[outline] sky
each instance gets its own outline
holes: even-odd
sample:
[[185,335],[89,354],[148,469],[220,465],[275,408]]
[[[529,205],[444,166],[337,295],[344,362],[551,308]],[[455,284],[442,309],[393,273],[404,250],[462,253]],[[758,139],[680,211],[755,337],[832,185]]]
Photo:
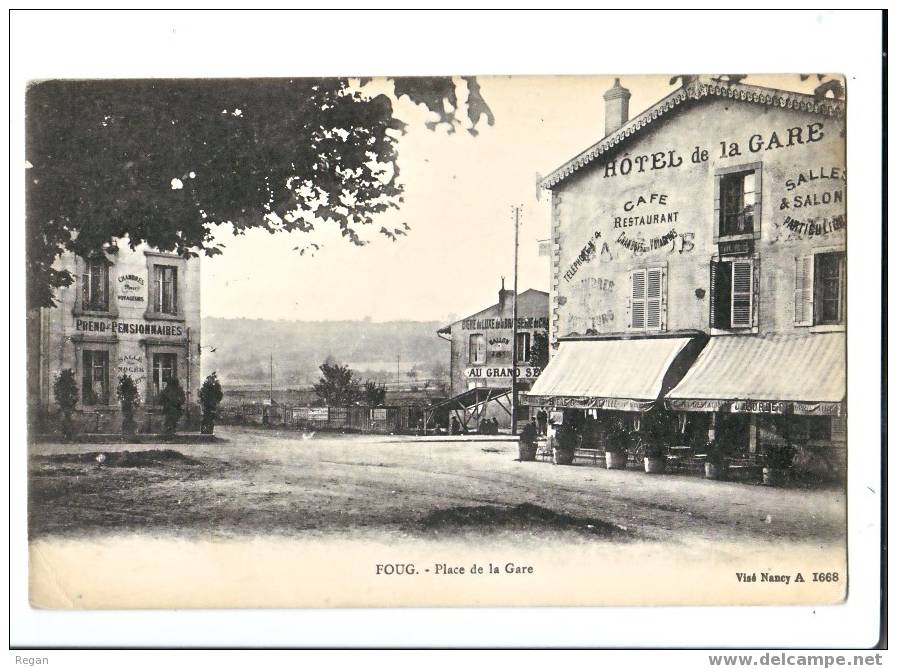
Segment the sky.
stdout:
[[[513,286],[514,227],[511,207],[521,206],[518,289],[549,290],[549,258],[538,256],[538,240],[549,237],[550,194],[537,188],[538,179],[604,136],[604,92],[613,85],[614,76],[496,76],[478,78],[483,96],[496,117],[493,127],[481,122],[478,135],[424,128],[430,112],[406,102],[395,107],[400,118],[410,125],[399,143],[399,161],[405,185],[405,202],[400,211],[384,214],[366,235],[371,243],[359,248],[340,238],[334,226],[321,225],[315,232],[271,235],[259,230],[235,237],[224,228],[215,236],[228,245],[223,256],[202,259],[202,312],[204,316],[305,320],[432,320],[449,322],[496,303],[502,275],[509,289]],[[620,79],[631,92],[630,119],[675,89],[668,76],[627,76]],[[743,82],[810,92],[817,83],[814,78],[805,83],[796,76],[750,77]],[[376,233],[381,224],[396,228],[406,222],[412,229],[396,242]],[[312,242],[323,247],[313,255],[293,250]],[[383,80],[372,83],[372,91],[390,86]]]

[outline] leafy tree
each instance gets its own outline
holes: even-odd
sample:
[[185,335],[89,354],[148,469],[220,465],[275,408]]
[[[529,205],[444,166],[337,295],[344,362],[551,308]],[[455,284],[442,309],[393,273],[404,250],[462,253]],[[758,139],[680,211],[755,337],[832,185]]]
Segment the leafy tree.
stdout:
[[534,333],[530,352],[531,358],[531,364],[535,367],[543,368],[547,366],[549,357],[548,350],[548,338],[546,333],[537,331]]
[[122,430],[123,434],[128,435],[133,434],[136,429],[134,415],[135,409],[140,405],[140,395],[136,384],[130,375],[125,374],[120,377],[116,392],[117,397],[120,403],[122,411]]
[[[394,113],[393,100],[406,97],[437,115],[426,127],[465,128],[474,135],[483,115],[490,125],[495,119],[482,97],[475,77],[393,78],[393,95],[367,92],[369,80],[326,79],[156,80],[50,80],[31,85],[26,96],[27,281],[29,306],[54,306],[55,288],[72,284],[71,273],[53,268],[54,260],[66,250],[85,255],[99,251],[114,251],[117,240],[126,238],[131,249],[142,243],[187,256],[220,254],[224,245],[214,239],[215,227],[230,223],[237,235],[254,228],[270,231],[310,231],[322,224],[336,224],[349,242],[364,245],[358,230],[374,224],[376,216],[403,203],[396,141],[406,126]],[[408,230],[407,224],[399,228],[380,227],[379,232],[394,240]],[[465,105],[457,95],[463,81],[468,91]]]
[[76,407],[78,399],[78,389],[74,371],[70,369],[64,369],[56,376],[53,386],[54,398],[61,417],[61,429],[65,439],[71,439],[75,432],[72,418],[72,414]]
[[313,386],[317,395],[329,406],[337,406],[351,404],[359,398],[360,392],[358,381],[354,377],[353,371],[346,365],[341,365],[335,362],[326,362],[319,367],[322,375],[318,382]]
[[367,380],[364,385],[364,399],[367,406],[372,407],[376,407],[384,404],[387,391],[385,385],[372,380]]
[[206,434],[212,434],[214,429],[214,424],[217,417],[217,410],[219,405],[223,398],[223,393],[220,382],[217,378],[217,373],[214,372],[204,380],[199,392],[199,398],[202,409],[202,414],[201,433]]
[[186,397],[182,387],[177,378],[171,378],[167,383],[159,395],[159,402],[161,405],[164,418],[164,432],[169,435],[175,433],[178,424],[184,412],[184,406],[186,401]]

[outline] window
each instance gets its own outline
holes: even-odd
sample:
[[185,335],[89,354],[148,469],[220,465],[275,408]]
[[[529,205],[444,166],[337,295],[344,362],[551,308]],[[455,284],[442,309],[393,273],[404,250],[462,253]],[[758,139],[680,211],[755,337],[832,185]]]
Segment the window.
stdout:
[[665,270],[661,267],[635,270],[631,272],[630,328],[638,330],[662,330],[664,325],[665,295]]
[[828,252],[795,258],[794,320],[796,325],[832,325],[844,323],[845,277],[845,254],[841,252]]
[[85,350],[82,353],[82,404],[88,406],[109,404],[109,351]]
[[108,311],[109,306],[108,293],[109,266],[106,260],[101,258],[91,258],[86,261],[84,270],[82,274],[82,309],[86,311]]
[[531,346],[530,345],[530,333],[526,332],[521,333],[517,333],[517,362],[528,362],[530,359]]
[[761,185],[761,162],[719,169],[716,174],[715,187],[715,239],[748,236],[759,239],[762,190]]
[[726,236],[753,233],[754,191],[754,172],[747,172],[724,175],[721,180],[720,205],[720,236]]
[[793,416],[783,432],[788,439],[801,442],[810,441],[828,441],[832,440],[832,417],[828,416]]
[[474,364],[481,364],[485,362],[485,336],[482,334],[472,334],[469,338],[469,363]]
[[173,315],[177,314],[178,301],[177,288],[177,268],[172,266],[162,265],[154,265],[154,310],[158,313],[169,314]]
[[832,437],[832,418],[829,416],[807,416],[809,439],[819,441],[829,441]]
[[755,280],[754,260],[749,258],[740,258],[731,260],[711,261],[710,293],[711,328],[724,329],[750,328],[754,326],[755,316],[757,282]]
[[171,353],[157,353],[153,355],[153,374],[152,378],[153,386],[153,396],[157,403],[159,395],[170,380],[177,377],[177,354]]
[[816,322],[820,324],[837,324],[842,322],[842,311],[844,279],[844,253],[820,253],[815,256],[814,271],[817,309]]

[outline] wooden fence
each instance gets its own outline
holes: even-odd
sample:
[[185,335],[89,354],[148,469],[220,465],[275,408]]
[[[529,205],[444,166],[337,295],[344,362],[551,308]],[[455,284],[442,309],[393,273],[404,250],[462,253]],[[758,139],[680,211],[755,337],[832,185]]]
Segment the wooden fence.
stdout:
[[319,430],[389,434],[422,432],[428,408],[420,406],[363,407],[359,406],[323,407],[249,404],[219,408],[218,423],[226,424],[260,425],[301,430]]

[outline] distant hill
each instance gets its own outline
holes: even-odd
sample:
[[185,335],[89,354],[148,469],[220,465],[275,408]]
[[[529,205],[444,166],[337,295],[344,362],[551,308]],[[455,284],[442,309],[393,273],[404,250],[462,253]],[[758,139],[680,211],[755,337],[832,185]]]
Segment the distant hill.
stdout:
[[328,357],[354,368],[363,379],[372,379],[383,382],[396,382],[396,357],[400,356],[399,368],[401,381],[432,379],[441,382],[448,379],[449,344],[437,336],[435,331],[445,323],[433,321],[298,321],[208,317],[202,319],[202,359],[203,375],[216,371],[224,384],[267,384],[269,380],[269,360],[273,353],[275,385],[279,387],[301,387],[309,385],[319,378],[318,368]]

